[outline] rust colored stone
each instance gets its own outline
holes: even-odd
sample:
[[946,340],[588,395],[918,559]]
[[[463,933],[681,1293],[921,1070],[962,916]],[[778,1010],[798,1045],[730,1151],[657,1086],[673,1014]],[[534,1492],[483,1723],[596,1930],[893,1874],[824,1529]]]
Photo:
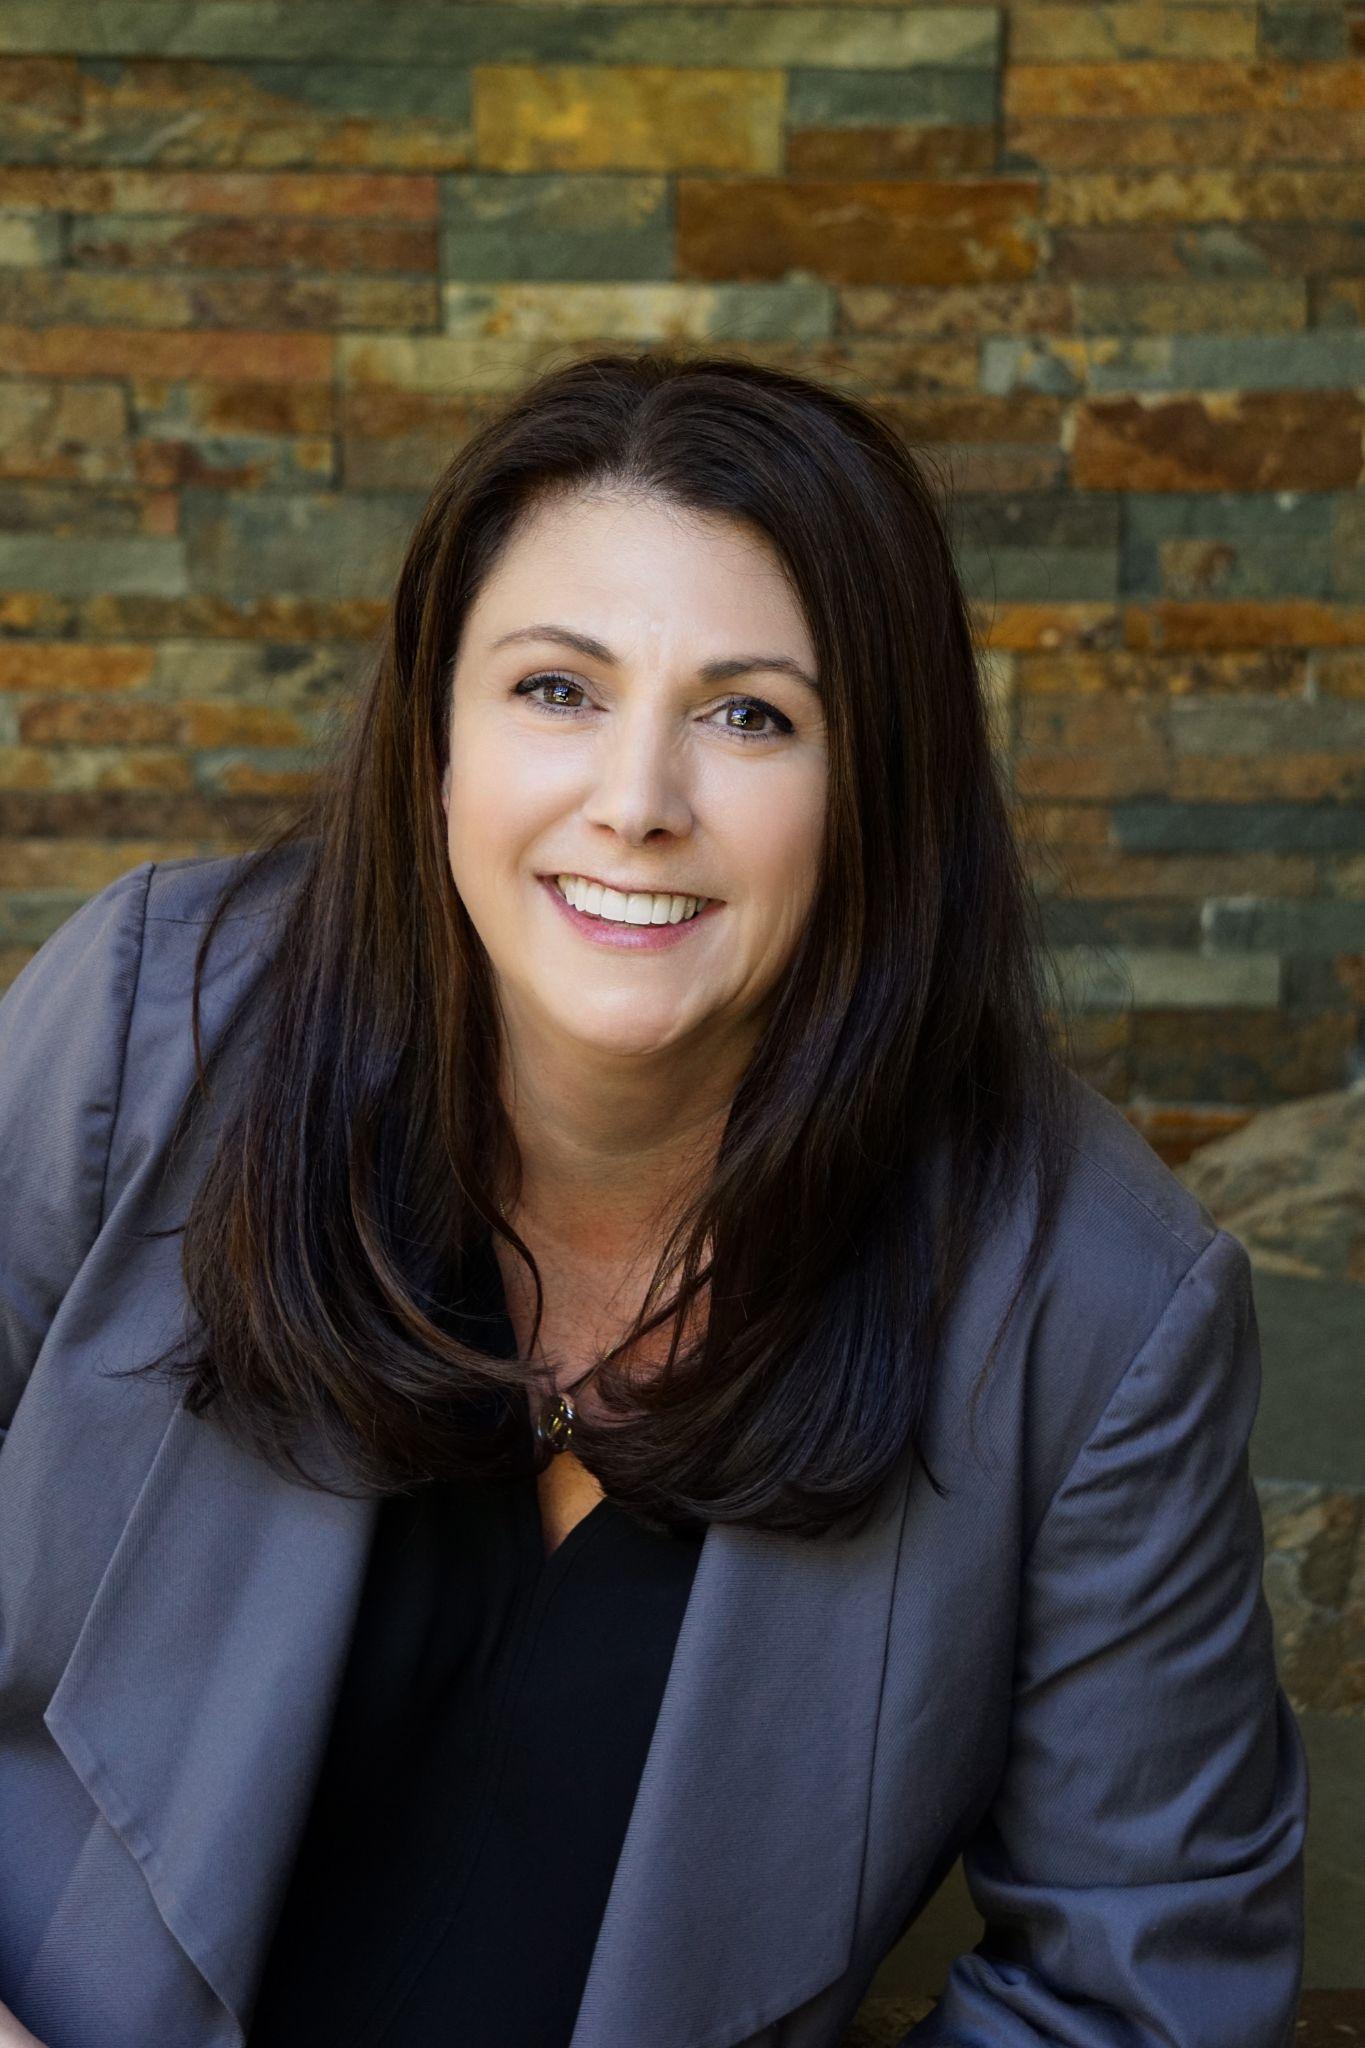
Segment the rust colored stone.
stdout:
[[55,696],[23,705],[16,720],[19,735],[24,744],[67,746],[114,746],[176,744],[183,738],[178,707],[146,700]]
[[265,215],[431,221],[438,216],[438,181],[433,175],[377,172],[361,174],[305,171],[146,170],[138,168],[89,169],[72,167],[8,166],[0,168],[0,208],[28,210],[45,207],[78,213],[223,214],[250,218]]
[[782,277],[795,268],[836,283],[950,285],[1031,275],[1038,265],[1037,221],[1039,190],[1034,179],[1001,178],[934,183],[929,181],[707,180],[682,177],[676,192],[678,275],[688,277],[760,279]]
[[1354,647],[1365,643],[1365,605],[1334,605],[1310,599],[1258,600],[1229,600],[1217,603],[1176,603],[1155,599],[1146,604],[1126,606],[1124,613],[1124,639],[1129,646],[1140,648],[1186,649]]
[[1278,160],[1327,165],[1359,163],[1365,155],[1365,112],[1342,112],[1325,121],[1318,111],[1281,110],[1246,114],[1212,114],[1179,118],[1158,112],[1125,119],[1010,114],[1003,123],[1003,143],[1009,163],[1058,172],[1169,167],[1192,171],[1214,166],[1252,166]]
[[1169,116],[1239,114],[1288,110],[1339,113],[1365,110],[1365,76],[1354,64],[1266,59],[1203,62],[1130,57],[1126,61],[1011,63],[1002,84],[1002,110],[1008,118],[1036,114],[1119,120],[1156,112]]
[[1077,489],[1143,491],[1264,491],[1274,489],[1323,491],[1357,489],[1362,479],[1361,436],[1365,426],[1365,403],[1352,391],[1289,390],[1266,392],[1206,393],[1193,396],[1092,398],[1076,405],[1071,446],[1073,480]]
[[0,324],[0,355],[8,375],[23,373],[82,379],[104,376],[247,378],[265,381],[325,381],[333,375],[334,337],[322,334],[233,331],[161,331],[116,327],[62,325],[36,329]]
[[863,180],[889,177],[934,178],[993,172],[997,161],[998,138],[991,127],[927,124],[898,127],[816,127],[792,130],[787,140],[786,167],[794,175]]
[[98,644],[59,641],[14,643],[0,641],[0,692],[31,692],[36,688],[54,692],[116,695],[146,687],[155,667],[155,651],[145,646]]

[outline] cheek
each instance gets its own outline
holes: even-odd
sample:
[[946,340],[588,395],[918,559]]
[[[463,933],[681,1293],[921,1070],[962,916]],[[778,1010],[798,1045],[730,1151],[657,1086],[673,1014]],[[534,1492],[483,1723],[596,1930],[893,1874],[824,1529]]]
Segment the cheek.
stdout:
[[509,817],[517,812],[517,757],[507,749],[499,746],[477,718],[471,717],[462,725],[457,721],[452,737],[448,775],[449,801],[448,812],[452,842],[461,841],[466,847],[475,842],[500,842],[507,833]]
[[752,872],[762,876],[766,898],[785,912],[806,906],[816,886],[824,827],[824,790],[803,777],[784,790],[776,790],[748,836]]

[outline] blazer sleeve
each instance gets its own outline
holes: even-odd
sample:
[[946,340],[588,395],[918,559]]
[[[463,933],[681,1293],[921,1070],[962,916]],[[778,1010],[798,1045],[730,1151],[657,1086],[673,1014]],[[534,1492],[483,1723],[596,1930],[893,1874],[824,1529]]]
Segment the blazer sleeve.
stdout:
[[1276,1672],[1271,1618],[1262,1587],[1264,1537],[1247,1446],[1260,1395],[1261,1359],[1248,1252],[1221,1227],[1184,1274],[1150,1336],[1130,1363],[1052,1499],[1026,1558],[1006,1766],[983,1822],[963,1850],[964,1878],[986,1929],[974,1951],[953,1961],[937,2005],[903,2037],[902,2048],[1288,2048],[1294,2037],[1304,1936],[1302,1852],[1308,1811],[1308,1774],[1301,1734]]
[[89,899],[44,941],[0,997],[0,1447],[57,1309],[104,1221],[106,1177],[143,942],[147,897],[155,862],[148,860],[128,871]]

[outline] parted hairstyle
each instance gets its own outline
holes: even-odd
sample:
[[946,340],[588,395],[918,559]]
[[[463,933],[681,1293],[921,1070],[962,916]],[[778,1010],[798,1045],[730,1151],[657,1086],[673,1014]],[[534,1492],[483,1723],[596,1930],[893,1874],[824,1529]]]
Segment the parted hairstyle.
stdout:
[[[870,404],[745,357],[678,349],[595,352],[543,371],[475,429],[441,473],[411,535],[364,685],[283,827],[232,865],[197,952],[190,1005],[196,1072],[175,1130],[188,1130],[196,1093],[212,1094],[199,1028],[201,980],[218,921],[248,877],[291,841],[299,865],[252,1002],[254,1045],[178,1233],[186,1292],[204,1335],[189,1357],[147,1362],[186,1380],[185,1399],[302,1483],[381,1497],[440,1480],[510,1477],[541,1466],[526,1406],[547,1387],[535,1349],[544,1303],[534,1258],[511,1224],[521,1168],[499,1087],[499,1003],[489,961],[451,879],[442,806],[454,659],[465,614],[523,520],[558,494],[623,490],[746,523],[767,537],[806,613],[827,708],[828,792],[820,871],[811,913],[733,1097],[713,1168],[678,1211],[634,1324],[593,1374],[604,1413],[577,1417],[572,1448],[610,1496],[645,1525],[664,1530],[724,1521],[809,1535],[862,1528],[892,1470],[908,1456],[942,1493],[920,1447],[942,1327],[985,1227],[1023,1189],[1033,1234],[980,1375],[982,1379],[1055,1221],[1075,1093],[1055,1027],[1038,912],[1011,821],[970,621],[942,512],[917,460]],[[498,1237],[531,1269],[537,1316],[525,1356],[480,1341],[478,1283]],[[665,1362],[631,1378],[631,1347],[672,1320]],[[317,1431],[344,1480],[318,1478],[301,1457],[301,1430]]]

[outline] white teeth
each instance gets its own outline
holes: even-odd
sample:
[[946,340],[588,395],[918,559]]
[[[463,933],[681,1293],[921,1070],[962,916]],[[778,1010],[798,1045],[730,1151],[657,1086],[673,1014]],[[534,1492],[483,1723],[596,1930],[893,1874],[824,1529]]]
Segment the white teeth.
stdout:
[[635,892],[628,895],[576,876],[561,875],[556,878],[560,891],[575,909],[610,921],[642,925],[658,925],[691,919],[708,899],[688,896]]

